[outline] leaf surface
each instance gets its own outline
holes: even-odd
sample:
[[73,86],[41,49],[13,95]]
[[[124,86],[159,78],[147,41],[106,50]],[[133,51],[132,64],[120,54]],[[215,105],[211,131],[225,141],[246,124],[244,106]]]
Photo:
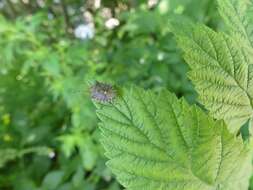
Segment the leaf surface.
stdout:
[[248,149],[243,143],[241,139],[236,139],[233,135],[229,133],[223,121],[215,121],[207,115],[198,107],[188,105],[184,99],[178,99],[172,94],[167,91],[163,91],[158,95],[152,92],[134,87],[130,89],[123,89],[121,95],[112,103],[96,103],[97,109],[97,113],[101,121],[100,126],[102,137],[102,143],[106,151],[106,156],[110,159],[107,163],[121,184],[129,190],[194,190],[198,189],[205,190],[246,190],[248,186],[248,181],[251,169],[251,157]]
[[217,119],[224,119],[229,127],[231,131],[235,131],[245,123],[249,119],[252,117],[253,109],[253,65],[249,63],[249,58],[240,46],[228,36],[222,33],[218,33],[204,26],[197,26],[192,33],[191,37],[185,36],[178,36],[179,46],[183,49],[186,62],[188,63],[191,69],[189,73],[189,77],[192,81],[199,95],[200,102],[210,111],[211,115]]
[[237,39],[240,44],[241,45],[245,47],[252,52],[253,44],[253,26],[252,22],[253,20],[252,1],[250,0],[217,0],[220,14],[229,28],[230,32],[233,36],[237,38]]

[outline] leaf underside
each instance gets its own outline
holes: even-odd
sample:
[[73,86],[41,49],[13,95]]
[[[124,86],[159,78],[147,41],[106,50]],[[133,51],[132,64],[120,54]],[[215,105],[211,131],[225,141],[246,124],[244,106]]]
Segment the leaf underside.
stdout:
[[110,159],[107,163],[121,184],[129,190],[194,190],[198,189],[205,190],[247,190],[251,167],[250,154],[241,139],[237,139],[229,133],[223,121],[215,121],[208,116],[199,108],[195,106],[189,106],[183,98],[179,100],[173,95],[166,91],[162,91],[159,95],[134,87],[129,90],[123,89],[120,97],[111,103],[96,103],[97,109],[97,113],[101,121],[100,126],[102,137],[102,143],[106,151],[106,156]]

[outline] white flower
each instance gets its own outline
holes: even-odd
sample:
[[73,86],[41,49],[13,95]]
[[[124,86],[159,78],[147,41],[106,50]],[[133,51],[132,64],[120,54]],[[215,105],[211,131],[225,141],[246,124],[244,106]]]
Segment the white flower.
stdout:
[[158,2],[158,0],[148,0],[148,7],[151,8],[155,6]]
[[48,158],[52,158],[51,159],[55,157],[55,152],[51,151],[50,151],[48,155],[50,157]]
[[94,6],[96,10],[97,9],[101,7],[101,0],[95,0],[94,2]]
[[114,18],[112,18],[108,19],[105,23],[105,26],[109,29],[113,29],[119,25],[120,23],[118,19]]
[[92,23],[88,24],[81,24],[76,27],[74,31],[74,34],[76,38],[83,39],[83,40],[88,39],[92,39],[94,36],[94,28]]

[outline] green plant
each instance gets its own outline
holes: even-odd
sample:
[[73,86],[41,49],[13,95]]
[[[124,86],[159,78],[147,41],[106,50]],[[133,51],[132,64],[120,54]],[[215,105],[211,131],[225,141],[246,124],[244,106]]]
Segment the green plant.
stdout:
[[[96,126],[97,118],[94,112],[94,107],[87,93],[86,78],[114,81],[118,84],[136,83],[140,86],[157,91],[164,86],[178,95],[194,102],[195,98],[193,89],[185,74],[188,67],[183,63],[182,58],[176,48],[176,42],[168,27],[168,19],[175,15],[184,16],[191,20],[197,20],[216,27],[216,23],[211,22],[214,11],[210,11],[209,5],[214,3],[210,0],[203,1],[200,5],[199,0],[171,0],[168,8],[168,1],[164,0],[152,8],[148,7],[146,1],[136,1],[132,4],[126,1],[117,0],[111,5],[111,1],[105,2],[101,0],[101,7],[97,9],[89,8],[89,2],[93,3],[96,1],[70,0],[52,1],[7,1],[11,4],[0,3],[0,52],[0,151],[0,190],[58,190],[67,189],[74,190],[118,190],[122,187],[115,181],[105,163],[102,147],[99,143],[99,131]],[[92,15],[95,28],[93,39],[80,40],[72,33],[79,24],[85,24],[83,17],[84,13]],[[110,9],[111,15],[119,20],[120,25],[113,29],[107,29],[104,22],[108,20],[104,15],[104,9]],[[50,147],[50,153],[44,149],[44,155],[36,152],[29,154],[20,154],[24,152],[39,147]]]
[[220,33],[215,32],[209,28],[202,26],[194,27],[192,34],[190,36],[182,35],[178,35],[178,41],[185,53],[185,58],[191,68],[189,75],[198,92],[200,101],[210,112],[215,119],[224,119],[229,127],[232,131],[237,131],[239,127],[252,117],[253,111],[253,103],[252,99],[253,95],[253,69],[252,65],[253,61],[252,56],[252,38],[251,34],[253,29],[249,20],[253,18],[247,11],[251,12],[250,8],[246,9],[247,3],[244,1],[222,0],[218,1],[221,14],[224,18],[229,27],[230,34]]
[[200,189],[246,189],[251,172],[251,153],[247,147],[243,143],[241,139],[236,139],[233,135],[229,133],[223,121],[215,121],[196,106],[189,106],[184,99],[179,100],[173,95],[167,91],[163,91],[158,95],[150,91],[146,91],[136,88],[132,88],[130,90],[123,89],[123,97],[117,98],[113,104],[98,104],[98,115],[101,121],[102,143],[106,150],[106,156],[111,159],[107,164],[117,176],[120,182],[129,189]]
[[[198,189],[209,190],[247,190],[249,186],[249,179],[251,175],[252,148],[250,144],[250,139],[245,143],[238,135],[239,128],[248,121],[252,119],[253,109],[253,75],[252,40],[251,13],[252,5],[249,1],[223,0],[218,0],[220,12],[227,24],[229,33],[221,32],[216,32],[205,26],[197,26],[190,24],[186,27],[171,26],[180,46],[184,52],[184,56],[191,69],[189,75],[199,95],[199,100],[207,110],[206,111],[195,105],[191,106],[183,99],[178,99],[172,94],[167,91],[162,91],[157,94],[153,91],[146,91],[136,87],[121,90],[116,99],[111,103],[94,103],[97,107],[97,114],[101,121],[100,127],[102,135],[102,143],[106,151],[106,156],[110,159],[107,163],[121,184],[129,190],[183,190],[194,190]],[[188,30],[181,31],[182,27]]]

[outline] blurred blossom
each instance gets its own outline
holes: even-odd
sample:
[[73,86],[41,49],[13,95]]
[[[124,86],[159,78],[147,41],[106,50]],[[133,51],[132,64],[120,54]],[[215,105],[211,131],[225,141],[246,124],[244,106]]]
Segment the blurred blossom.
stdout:
[[142,57],[139,61],[140,64],[144,64],[145,63],[145,59],[143,58]]
[[48,13],[48,19],[51,20],[55,17],[54,16],[52,13]]
[[55,4],[59,4],[60,2],[60,0],[54,0],[53,1]]
[[112,18],[108,19],[105,23],[105,26],[109,29],[113,29],[119,25],[120,23],[118,19],[114,18]]
[[83,39],[83,40],[88,39],[92,39],[94,36],[94,28],[92,23],[88,24],[81,24],[76,27],[74,31],[74,34],[76,38]]
[[112,17],[111,9],[107,8],[103,8],[101,12],[101,16],[104,18],[107,18],[108,19]]
[[93,21],[93,17],[91,13],[92,12],[86,11],[83,13],[84,18],[86,23],[92,23]]
[[29,0],[21,0],[24,2],[22,3],[28,4],[29,2]]
[[45,4],[44,0],[37,0],[38,5],[43,8],[44,6],[45,8]]
[[159,12],[162,14],[166,14],[169,10],[169,1],[165,0],[163,0],[159,3],[158,8]]
[[70,15],[74,15],[76,11],[73,7],[68,6],[67,9],[68,14]]
[[158,2],[158,0],[148,0],[148,7],[151,8],[155,6]]
[[101,4],[101,0],[94,0],[94,8],[96,9],[100,8]]
[[122,11],[127,11],[128,10],[128,6],[127,5],[123,3],[119,3],[118,6],[118,8],[116,8],[116,12],[118,12],[118,13]]
[[55,152],[51,151],[48,155],[50,159],[51,157],[51,159],[55,157]]
[[160,52],[159,52],[157,56],[158,61],[162,61],[164,58],[164,53]]

